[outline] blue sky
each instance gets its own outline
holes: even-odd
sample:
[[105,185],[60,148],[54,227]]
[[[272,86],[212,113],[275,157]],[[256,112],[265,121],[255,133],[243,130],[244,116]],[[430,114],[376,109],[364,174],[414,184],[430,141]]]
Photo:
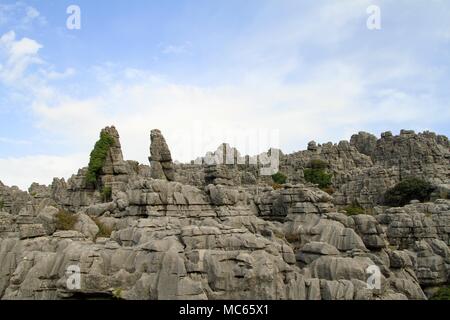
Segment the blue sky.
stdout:
[[[351,134],[363,130],[378,135],[387,129],[397,133],[400,129],[429,130],[449,136],[450,108],[449,73],[450,49],[450,2],[417,0],[277,1],[199,1],[108,1],[104,0],[88,1],[0,1],[0,181],[25,188],[34,181],[47,184],[56,176],[66,178],[87,164],[89,153],[102,127],[113,124],[119,129],[125,157],[147,163],[150,129],[161,128],[177,160],[186,161],[214,149],[225,140],[240,147],[237,136],[244,132],[277,132],[279,139],[262,141],[254,148],[257,153],[275,144],[285,152],[301,151],[311,139],[321,142],[349,139]],[[81,30],[66,29],[67,8],[72,3],[81,8]],[[381,30],[368,30],[366,8],[375,4],[381,9]]]

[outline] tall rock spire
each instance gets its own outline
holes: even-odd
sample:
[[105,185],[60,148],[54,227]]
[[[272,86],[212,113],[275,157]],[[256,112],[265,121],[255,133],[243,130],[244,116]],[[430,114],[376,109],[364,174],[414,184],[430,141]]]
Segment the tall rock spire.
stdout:
[[151,177],[155,179],[161,179],[170,181],[174,181],[174,168],[172,159],[170,151],[166,142],[160,130],[156,129],[151,131],[150,139],[151,137],[150,154],[149,160],[151,167]]
[[123,154],[122,152],[119,133],[115,127],[111,126],[112,127],[106,127],[102,129],[101,133],[105,133],[109,135],[114,141],[110,148],[104,164],[102,170],[103,174],[116,174],[125,173],[123,168],[124,164]]

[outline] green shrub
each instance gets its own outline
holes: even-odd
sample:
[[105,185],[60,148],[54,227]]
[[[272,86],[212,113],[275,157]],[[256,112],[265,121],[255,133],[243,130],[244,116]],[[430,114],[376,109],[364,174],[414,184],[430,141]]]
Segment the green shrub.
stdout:
[[430,200],[430,197],[435,188],[429,183],[423,180],[416,178],[409,178],[402,181],[392,188],[386,191],[384,195],[384,204],[390,206],[398,207],[403,206],[410,203],[411,200],[418,200],[422,202]]
[[327,173],[326,173],[324,169],[317,169],[308,168],[304,169],[304,176],[306,181],[311,183],[316,184],[322,189],[330,187],[331,183],[332,175]]
[[287,176],[280,172],[275,173],[277,174],[272,175],[272,178],[273,182],[280,185],[285,184],[287,180]]
[[105,163],[108,152],[110,147],[114,146],[114,140],[107,132],[102,132],[100,135],[100,138],[96,143],[93,150],[90,155],[90,161],[88,167],[88,171],[86,177],[86,182],[90,184],[96,184],[98,179],[99,174],[101,170]]
[[314,159],[313,161],[312,159],[308,165],[308,168],[322,170],[324,170],[328,168],[328,163],[322,160],[318,159]]
[[123,292],[122,288],[116,288],[112,290],[112,293],[113,299],[121,300],[123,299],[122,294],[123,296]]
[[326,172],[326,170],[328,167],[328,163],[322,160],[318,159],[314,159],[309,162],[306,169],[304,169],[304,176],[306,181],[311,183],[316,184],[322,189],[330,191],[332,175]]
[[71,213],[64,210],[60,210],[56,216],[56,229],[59,230],[65,231],[69,230],[73,230],[76,223],[78,219],[75,215]]
[[112,199],[112,188],[110,187],[103,187],[102,191],[101,192],[101,197],[103,202],[110,202]]
[[450,300],[450,287],[442,287],[429,299],[432,300]]
[[356,203],[354,203],[349,206],[348,206],[343,210],[345,210],[347,215],[350,216],[358,215],[363,214],[365,214],[365,209],[361,207],[361,206]]
[[106,238],[110,238],[112,233],[112,229],[108,227],[104,224],[97,218],[92,218],[94,222],[95,222],[99,229],[99,231],[96,236],[96,238],[100,238],[101,237]]

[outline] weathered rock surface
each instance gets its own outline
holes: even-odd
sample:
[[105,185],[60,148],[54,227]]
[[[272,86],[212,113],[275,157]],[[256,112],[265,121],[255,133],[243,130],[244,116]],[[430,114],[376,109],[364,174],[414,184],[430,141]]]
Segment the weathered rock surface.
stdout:
[[151,177],[155,179],[165,179],[169,181],[174,181],[174,171],[172,159],[170,151],[164,138],[160,130],[155,129],[151,131],[150,139],[151,137],[150,155],[149,159],[151,166]]
[[[288,175],[289,182],[274,189],[269,183],[271,178],[260,175],[260,165],[254,165],[249,156],[241,157],[235,149],[224,145],[208,157],[222,160],[211,164],[206,156],[197,163],[174,165],[167,143],[158,129],[151,132],[151,167],[123,159],[119,136],[115,127],[106,127],[105,131],[115,139],[98,180],[102,183],[97,189],[85,184],[86,167],[68,180],[55,179],[50,186],[32,184],[28,193],[0,184],[0,200],[4,201],[0,213],[0,299],[124,298],[131,299],[423,299],[437,287],[450,284],[450,200],[440,199],[440,192],[432,202],[411,204],[401,208],[374,207],[380,200],[380,195],[402,177],[420,172],[421,176],[444,186],[448,184],[449,144],[445,137],[427,133],[417,135],[405,130],[397,137],[385,133],[380,140],[365,132],[353,136],[350,143],[344,141],[336,145],[309,143],[308,150],[289,155],[281,155],[281,170]],[[325,160],[329,165],[337,192],[331,195],[304,181],[303,170],[313,158]],[[356,200],[362,205],[373,208],[372,214],[349,216],[339,210],[340,206]],[[73,216],[75,221],[70,230],[61,230],[61,209]],[[379,270],[378,278],[379,287],[370,287],[371,270]],[[80,270],[80,286],[72,287],[73,270]],[[112,187],[111,199],[104,199],[101,188]],[[231,150],[231,159],[227,159],[227,150]]]
[[[447,137],[430,132],[417,133],[409,130],[402,130],[399,135],[395,136],[390,132],[382,133],[380,140],[368,133],[362,132],[352,136],[350,142],[342,141],[337,144],[330,143],[318,144],[313,141],[308,144],[307,150],[301,151],[286,155],[280,152],[280,171],[287,175],[289,183],[300,183],[305,184],[304,171],[312,160],[322,160],[328,164],[328,170],[332,175],[332,188],[336,191],[333,195],[333,203],[340,206],[348,205],[356,202],[364,208],[369,208],[382,203],[384,192],[403,179],[410,177],[421,178],[431,182],[438,187],[436,199],[444,194],[448,197],[450,181],[450,143]],[[175,165],[175,172],[176,180],[190,185],[203,186],[212,183],[235,185],[254,185],[259,183],[268,184],[272,183],[270,177],[260,175],[260,156],[254,157],[255,161],[251,162],[252,156],[241,157],[238,151],[226,144],[222,144],[214,153],[210,153],[188,165]]]

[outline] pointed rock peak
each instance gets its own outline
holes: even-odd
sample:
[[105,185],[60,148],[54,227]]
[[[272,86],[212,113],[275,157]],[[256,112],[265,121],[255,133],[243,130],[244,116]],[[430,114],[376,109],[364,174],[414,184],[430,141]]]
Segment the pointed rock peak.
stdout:
[[122,153],[119,135],[115,127],[111,126],[112,127],[107,127],[101,130],[100,138],[96,143],[90,155],[90,159],[86,176],[86,182],[90,185],[96,185],[102,175],[112,175],[118,172],[119,168],[121,168],[123,164],[123,155]]
[[111,126],[109,127],[105,127],[105,128],[101,130],[101,135],[105,133],[109,135],[114,141],[113,147],[121,148],[120,139],[119,133],[115,127],[115,126]]
[[149,160],[151,165],[151,177],[155,179],[161,179],[170,181],[174,181],[174,171],[172,159],[170,151],[165,139],[160,130],[156,129],[151,131],[150,139],[151,137],[150,154]]
[[108,126],[110,127],[105,127],[101,132],[101,136],[106,133],[108,137],[112,138],[112,143],[109,148],[109,155],[107,161],[107,163],[112,164],[117,164],[123,161],[123,154],[121,148],[120,137],[118,132],[115,126]]
[[310,141],[308,144],[307,150],[312,151],[317,151],[318,149],[317,143],[314,141]]
[[151,145],[150,147],[151,161],[160,161],[158,162],[172,161],[171,153],[163,135],[162,134],[160,130],[156,129],[155,129],[151,131]]

